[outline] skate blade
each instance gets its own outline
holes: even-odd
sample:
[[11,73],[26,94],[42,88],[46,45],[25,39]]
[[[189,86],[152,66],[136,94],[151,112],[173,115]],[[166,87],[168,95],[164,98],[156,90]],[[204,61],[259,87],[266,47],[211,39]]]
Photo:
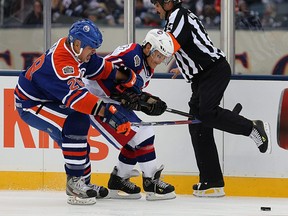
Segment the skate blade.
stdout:
[[75,205],[92,205],[96,203],[96,199],[95,197],[89,198],[81,198],[74,196],[68,196],[67,201],[68,204]]
[[119,190],[111,190],[110,188],[109,193],[107,196],[107,198],[114,199],[139,199],[143,196],[139,193],[133,194],[129,194]]
[[224,188],[222,187],[218,187],[220,188],[212,188],[205,190],[195,190],[193,191],[193,195],[197,197],[216,197],[214,198],[220,197],[224,197],[225,195]]
[[152,192],[146,192],[146,200],[149,201],[164,200],[168,200],[177,198],[176,197],[176,196],[175,192],[171,192],[166,194],[159,194]]
[[267,149],[265,153],[266,154],[271,154],[272,150],[272,145],[271,141],[270,128],[269,123],[265,122],[264,123],[264,129],[267,135],[268,139],[268,144]]

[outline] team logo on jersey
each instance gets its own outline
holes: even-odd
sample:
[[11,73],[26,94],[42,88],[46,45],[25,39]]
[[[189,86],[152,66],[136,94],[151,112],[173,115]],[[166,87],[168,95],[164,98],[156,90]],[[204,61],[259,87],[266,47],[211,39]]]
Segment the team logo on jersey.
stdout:
[[137,55],[135,56],[134,57],[134,63],[135,67],[139,66],[141,61],[139,56]]
[[66,66],[63,68],[62,69],[63,74],[67,75],[72,74],[74,74],[74,68],[71,66]]

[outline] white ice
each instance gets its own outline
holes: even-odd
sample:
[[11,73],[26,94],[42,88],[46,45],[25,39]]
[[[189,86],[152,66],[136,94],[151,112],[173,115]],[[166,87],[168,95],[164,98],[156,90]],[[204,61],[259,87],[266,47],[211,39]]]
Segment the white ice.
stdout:
[[[267,198],[245,197],[202,198],[197,198],[190,195],[177,195],[177,199],[162,201],[146,201],[143,194],[141,200],[117,200],[107,199],[97,200],[97,204],[90,206],[72,206],[66,203],[66,197],[65,192],[45,191],[0,191],[0,216],[87,216],[137,216],[189,216],[269,216],[288,216],[288,198]],[[260,211],[261,206],[271,207],[271,211]]]

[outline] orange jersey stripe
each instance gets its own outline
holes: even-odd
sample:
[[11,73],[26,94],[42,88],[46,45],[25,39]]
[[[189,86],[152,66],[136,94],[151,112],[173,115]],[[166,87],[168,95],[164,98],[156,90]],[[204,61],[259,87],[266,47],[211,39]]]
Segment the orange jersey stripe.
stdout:
[[98,102],[99,98],[91,93],[89,92],[88,92],[85,97],[78,101],[73,105],[73,109],[75,109],[77,111],[88,114],[92,114],[92,111],[97,102]]
[[[63,128],[64,123],[66,119],[55,115],[46,111],[43,109],[41,109],[39,113],[41,115],[45,117],[46,118],[50,119],[62,128]],[[37,112],[38,108],[39,107],[35,106],[31,108],[33,111]]]
[[113,64],[111,62],[104,60],[104,65],[103,69],[101,73],[99,73],[99,75],[95,75],[97,76],[93,78],[94,80],[107,79],[112,71],[113,69]]
[[26,100],[30,99],[24,95],[19,91],[18,87],[16,87],[15,90],[16,94],[20,97],[20,99]]
[[72,101],[83,92],[80,90],[77,91],[77,92],[70,96],[66,103],[66,106],[70,107]]

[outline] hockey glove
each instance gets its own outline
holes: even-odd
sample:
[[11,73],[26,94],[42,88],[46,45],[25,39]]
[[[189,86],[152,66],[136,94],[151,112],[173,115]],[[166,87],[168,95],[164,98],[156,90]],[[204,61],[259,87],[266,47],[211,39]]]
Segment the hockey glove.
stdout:
[[119,85],[116,86],[117,89],[121,92],[128,88],[131,88],[135,93],[140,94],[143,86],[144,84],[144,82],[140,75],[136,74],[133,70],[125,66],[120,66],[116,69],[121,72],[128,77],[127,80],[121,81]]
[[113,129],[115,129],[117,133],[123,134],[126,136],[128,135],[131,129],[131,124],[128,120],[121,112],[117,111],[116,107],[114,105],[107,103],[105,107],[103,122],[105,122],[110,125]]
[[134,91],[127,89],[121,93],[118,91],[111,94],[110,98],[119,102],[121,102],[121,105],[127,109],[130,110],[137,110],[137,108],[139,105],[139,97]]
[[141,92],[143,93],[140,95],[139,105],[140,103],[140,110],[146,114],[152,116],[157,116],[162,114],[166,111],[167,107],[166,103],[163,101],[158,97],[157,97],[145,92]]

